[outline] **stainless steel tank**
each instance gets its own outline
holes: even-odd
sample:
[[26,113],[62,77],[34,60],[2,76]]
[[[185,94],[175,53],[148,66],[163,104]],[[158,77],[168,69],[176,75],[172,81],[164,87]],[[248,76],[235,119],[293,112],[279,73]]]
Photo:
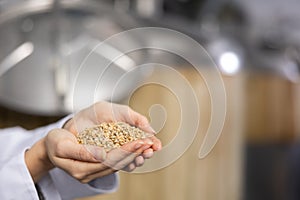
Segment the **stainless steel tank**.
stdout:
[[[118,52],[118,47],[106,45],[104,51],[94,51],[90,57],[87,64],[92,65],[85,73],[85,79],[76,89],[81,101],[77,107],[72,104],[72,92],[77,73],[83,61],[96,45],[112,35],[133,27],[136,23],[130,16],[119,12],[114,12],[112,3],[108,1],[46,1],[24,1],[8,7],[0,12],[0,103],[14,109],[20,110],[32,114],[52,115],[70,112],[74,109],[79,109],[89,104],[91,100],[87,97],[85,92],[97,87],[91,79],[97,79],[98,72],[104,69],[103,63],[110,59],[110,53]],[[102,87],[95,91],[96,100],[107,100],[118,101],[125,97],[130,89],[143,79],[143,75],[132,76],[112,98],[111,93],[120,77],[126,73],[128,68],[132,69],[142,57],[142,53],[135,52],[125,56],[118,62],[113,61],[104,75]],[[138,42],[133,38],[129,38],[123,45]]]

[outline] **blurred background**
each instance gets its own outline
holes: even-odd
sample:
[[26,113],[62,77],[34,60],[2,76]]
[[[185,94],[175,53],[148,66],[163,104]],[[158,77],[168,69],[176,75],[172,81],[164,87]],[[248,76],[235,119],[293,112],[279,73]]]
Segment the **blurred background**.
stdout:
[[[171,53],[151,49],[136,51],[124,56],[119,62],[113,62],[111,68],[105,75],[103,87],[97,94],[98,100],[111,100],[118,103],[126,103],[149,118],[149,110],[152,105],[162,105],[167,118],[158,136],[166,146],[176,134],[180,121],[180,104],[173,93],[166,88],[156,84],[146,84],[129,93],[135,87],[145,81],[149,82],[162,79],[172,82],[183,91],[188,89],[169,74],[154,70],[140,73],[133,77],[112,98],[110,92],[120,77],[125,74],[127,69],[146,63],[158,63],[170,66],[183,75],[190,83],[200,101],[201,118],[197,136],[188,150],[177,161],[162,169],[144,174],[131,174],[120,172],[121,180],[120,188],[116,193],[86,198],[87,199],[107,199],[111,200],[130,199],[194,200],[198,199],[213,200],[221,200],[300,199],[300,146],[299,142],[300,126],[300,86],[299,81],[300,59],[300,2],[296,0],[267,0],[263,1],[227,0],[141,0],[73,0],[63,1],[1,0],[0,8],[0,127],[21,126],[30,129],[56,121],[67,114],[90,103],[84,97],[92,86],[88,80],[101,65],[101,58],[108,60],[118,49],[108,45],[106,52],[96,52],[95,68],[91,68],[87,77],[83,77],[83,83],[78,88],[79,105],[72,105],[72,87],[76,78],[76,73],[86,55],[100,42],[115,34],[134,28],[151,26],[169,28],[184,33],[203,45],[220,70],[226,91],[227,99],[227,113],[223,131],[219,140],[210,154],[203,159],[198,159],[198,152],[210,122],[211,112],[211,101],[207,87],[203,79],[187,61]],[[160,111],[152,115],[153,122],[163,120]],[[141,42],[141,38],[128,38],[128,45]],[[204,61],[203,70],[210,70],[211,65]],[[185,104],[189,104],[189,99],[183,99]]]

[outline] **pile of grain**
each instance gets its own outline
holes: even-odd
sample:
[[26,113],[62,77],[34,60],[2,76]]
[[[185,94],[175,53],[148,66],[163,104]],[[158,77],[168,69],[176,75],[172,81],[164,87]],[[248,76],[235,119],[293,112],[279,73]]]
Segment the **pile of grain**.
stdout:
[[130,125],[124,122],[116,122],[106,123],[106,122],[99,125],[88,128],[87,128],[80,133],[78,134],[77,139],[80,144],[93,145],[100,146],[98,147],[103,147],[106,151],[110,151],[110,150],[121,146],[129,142],[131,142],[139,139],[143,139],[147,137],[152,136],[151,135],[145,132],[140,129]]

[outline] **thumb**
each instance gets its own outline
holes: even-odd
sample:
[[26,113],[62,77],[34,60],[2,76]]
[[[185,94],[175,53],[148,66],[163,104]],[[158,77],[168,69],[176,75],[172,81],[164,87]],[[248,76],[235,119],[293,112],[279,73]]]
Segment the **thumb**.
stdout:
[[138,127],[144,131],[153,135],[157,134],[156,133],[154,129],[152,128],[147,118],[144,116],[132,110],[130,111],[132,111],[130,117],[131,121],[133,122],[132,124]]

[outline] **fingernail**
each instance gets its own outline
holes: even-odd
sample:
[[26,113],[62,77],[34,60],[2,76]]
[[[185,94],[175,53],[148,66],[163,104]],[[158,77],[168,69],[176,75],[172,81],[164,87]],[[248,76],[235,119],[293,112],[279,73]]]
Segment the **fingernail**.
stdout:
[[84,145],[87,150],[88,151],[92,154],[95,159],[102,162],[103,161],[106,159],[106,153],[104,149],[103,148],[90,145]]
[[150,138],[146,138],[145,140],[144,138],[144,142],[149,145],[153,145],[154,144],[152,140]]
[[145,158],[147,158],[147,159],[152,157],[154,154],[154,152],[152,151],[150,151],[144,154]]
[[151,141],[147,141],[148,146],[149,145],[153,145],[154,144],[153,141],[149,140]]

